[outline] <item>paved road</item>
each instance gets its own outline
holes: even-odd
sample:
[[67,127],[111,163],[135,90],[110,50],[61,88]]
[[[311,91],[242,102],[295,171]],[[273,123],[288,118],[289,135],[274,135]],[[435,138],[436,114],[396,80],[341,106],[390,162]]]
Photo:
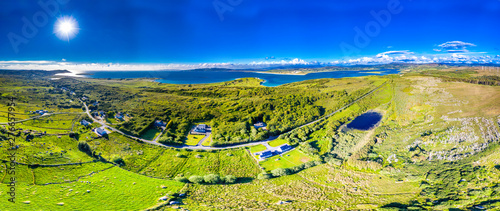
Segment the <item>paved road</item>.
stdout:
[[207,132],[209,133],[206,133],[204,137],[198,142],[196,146],[202,146],[202,144],[211,134],[211,132]]

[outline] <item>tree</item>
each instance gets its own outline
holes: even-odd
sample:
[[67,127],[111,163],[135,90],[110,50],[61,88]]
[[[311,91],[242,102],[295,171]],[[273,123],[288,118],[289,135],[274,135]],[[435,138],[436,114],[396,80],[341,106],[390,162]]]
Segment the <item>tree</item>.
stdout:
[[221,182],[219,175],[215,174],[209,174],[204,176],[204,181],[207,183],[212,184],[216,184]]
[[160,137],[159,139],[158,137],[158,142],[162,144],[170,144],[174,143],[173,138],[171,137]]
[[224,178],[225,183],[232,184],[236,182],[237,178],[235,176],[231,175],[226,175]]
[[287,168],[278,168],[273,170],[272,169],[271,173],[274,177],[278,177],[285,176],[290,174],[290,170]]
[[193,183],[197,183],[198,184],[203,183],[204,179],[202,176],[192,175],[194,176],[190,176],[188,180]]

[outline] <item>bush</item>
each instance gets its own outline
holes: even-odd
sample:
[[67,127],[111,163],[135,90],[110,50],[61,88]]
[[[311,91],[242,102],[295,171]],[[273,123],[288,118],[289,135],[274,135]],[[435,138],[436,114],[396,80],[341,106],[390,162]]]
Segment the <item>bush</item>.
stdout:
[[181,153],[178,153],[177,152],[176,157],[181,158],[185,158],[186,156]]
[[231,175],[226,175],[224,178],[224,182],[228,184],[232,184],[236,182],[237,178],[235,176]]
[[188,180],[193,183],[197,183],[198,184],[203,183],[204,179],[202,176],[192,175],[194,176],[190,176]]
[[287,168],[278,168],[273,170],[272,169],[271,173],[274,177],[278,177],[285,176],[290,174],[290,170]]
[[316,165],[314,161],[308,161],[310,162],[306,162],[304,166],[304,168],[310,168],[315,166]]
[[266,173],[261,173],[256,177],[260,180],[266,179],[270,179],[271,177],[271,175]]
[[179,182],[188,183],[189,181],[186,177],[182,176],[178,176],[174,178],[175,180]]
[[125,164],[124,160],[119,156],[117,156],[115,155],[112,160],[112,162],[113,162],[121,166],[124,166]]
[[331,158],[328,162],[330,165],[339,166],[341,166],[343,161],[340,159],[335,158]]
[[291,171],[295,173],[296,173],[304,169],[304,165],[297,165],[299,166],[295,166],[291,168]]
[[204,181],[207,183],[212,184],[216,184],[221,182],[221,180],[219,176],[220,175],[214,174],[209,174],[204,176]]

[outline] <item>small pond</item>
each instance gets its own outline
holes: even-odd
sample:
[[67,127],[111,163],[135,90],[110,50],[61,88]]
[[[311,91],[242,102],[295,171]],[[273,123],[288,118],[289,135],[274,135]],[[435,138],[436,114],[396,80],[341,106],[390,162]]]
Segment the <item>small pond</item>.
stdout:
[[368,130],[374,127],[382,118],[382,114],[373,111],[369,111],[357,117],[345,127],[351,129],[364,130]]

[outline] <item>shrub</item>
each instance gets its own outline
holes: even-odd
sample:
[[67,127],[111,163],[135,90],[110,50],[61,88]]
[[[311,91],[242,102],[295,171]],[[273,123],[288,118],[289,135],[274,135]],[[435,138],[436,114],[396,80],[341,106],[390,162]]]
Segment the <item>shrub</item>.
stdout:
[[332,158],[327,162],[331,165],[339,166],[343,164],[341,163],[344,162],[340,159],[334,158]]
[[299,166],[295,166],[291,168],[291,171],[295,173],[296,173],[304,169],[304,166],[302,165],[297,165]]
[[160,137],[159,139],[158,137],[158,142],[162,144],[176,144],[173,139],[172,137]]
[[174,178],[175,180],[179,182],[188,183],[189,181],[186,177],[182,176],[178,176]]
[[237,178],[235,176],[231,175],[226,175],[224,178],[224,182],[230,184],[232,184],[236,182]]
[[316,165],[314,161],[308,161],[310,162],[306,162],[304,166],[304,168],[310,168],[315,166]]
[[261,173],[256,177],[260,180],[266,179],[270,179],[271,177],[271,175],[266,173]]
[[216,184],[221,182],[219,175],[215,174],[209,174],[204,176],[204,181],[207,183],[212,184]]
[[203,183],[204,179],[202,176],[192,175],[194,176],[190,176],[188,180],[193,183],[197,183],[198,184]]
[[323,164],[323,161],[319,160],[315,160],[317,161],[314,161],[315,166],[317,166]]
[[181,158],[187,157],[181,153],[177,153],[176,156],[176,157]]
[[113,162],[121,166],[124,166],[125,164],[124,160],[119,156],[117,156],[115,155],[112,160],[112,162]]
[[272,169],[271,173],[274,177],[278,177],[285,176],[290,174],[290,170],[287,168],[278,168],[273,170]]

